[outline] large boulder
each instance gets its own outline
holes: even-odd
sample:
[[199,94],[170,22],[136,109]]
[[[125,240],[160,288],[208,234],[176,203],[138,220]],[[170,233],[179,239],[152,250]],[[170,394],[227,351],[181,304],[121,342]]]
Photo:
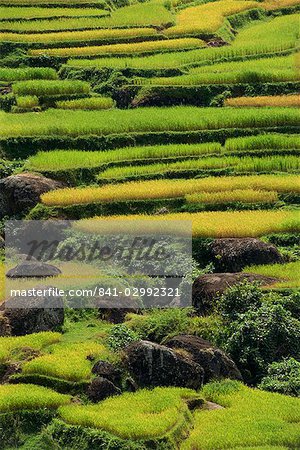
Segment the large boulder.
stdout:
[[180,335],[170,339],[165,343],[170,348],[183,350],[188,353],[192,360],[204,368],[204,383],[208,382],[213,379],[227,378],[239,380],[242,380],[242,376],[233,360],[221,350],[215,347],[208,341],[196,336],[190,335]]
[[63,325],[64,321],[64,306],[63,299],[54,292],[54,295],[48,295],[49,289],[57,289],[50,286],[37,286],[35,290],[41,290],[46,295],[39,295],[35,292],[33,296],[13,297],[5,301],[2,307],[4,307],[3,314],[8,320],[12,335],[24,335],[44,331],[52,331]]
[[45,177],[41,175],[30,173],[23,173],[16,175],[12,175],[4,179],[0,180],[0,218],[9,215],[25,211],[35,206],[40,201],[40,195],[49,191],[57,189],[65,186],[64,184]]
[[6,277],[11,278],[24,278],[29,277],[38,278],[53,277],[57,276],[61,274],[61,270],[53,265],[41,262],[35,261],[28,261],[24,260],[22,263],[9,270],[6,274]]
[[121,383],[121,372],[119,369],[109,362],[102,360],[98,360],[94,365],[91,372],[99,377],[105,378],[112,382],[112,383],[119,384]]
[[238,272],[247,266],[257,264],[266,264],[279,263],[283,262],[283,258],[275,246],[264,242],[255,238],[223,238],[214,240],[211,244],[211,249],[214,266],[217,272]]
[[140,387],[167,386],[173,386],[186,387],[194,389],[198,389],[202,386],[204,373],[203,369],[200,365],[179,352],[174,351],[168,347],[147,341],[139,341],[128,346],[125,350],[124,362],[130,374]]
[[281,281],[276,278],[263,276],[263,275],[247,273],[215,273],[211,274],[200,275],[193,283],[192,296],[193,305],[199,314],[204,315],[209,314],[213,311],[217,298],[225,292],[230,287],[243,281],[254,282],[258,282],[263,286],[271,285],[279,281]]
[[121,390],[112,383],[112,382],[105,378],[101,377],[96,377],[98,378],[93,379],[89,385],[87,391],[87,395],[90,400],[94,402],[98,402],[106,398],[111,396],[120,394]]

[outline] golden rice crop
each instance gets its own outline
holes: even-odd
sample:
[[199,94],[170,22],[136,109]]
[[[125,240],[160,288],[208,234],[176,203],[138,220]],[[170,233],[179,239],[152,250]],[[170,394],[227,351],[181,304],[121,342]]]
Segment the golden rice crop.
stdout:
[[12,85],[12,89],[13,93],[21,96],[24,95],[34,95],[38,96],[49,95],[57,95],[64,94],[62,95],[73,94],[84,94],[89,93],[90,87],[89,83],[77,80],[29,80],[25,81],[21,81],[17,82]]
[[0,386],[0,411],[1,413],[25,410],[31,410],[35,411],[38,409],[56,409],[60,406],[70,403],[71,399],[71,395],[60,394],[48,388],[29,384],[5,384]]
[[[279,95],[277,96],[267,96],[247,97],[243,97],[229,98],[225,100],[225,106],[238,107],[264,107],[268,106],[272,107],[276,106],[291,107],[300,107],[300,95]],[[300,80],[300,74],[299,77]]]
[[208,154],[220,154],[222,148],[220,143],[213,142],[202,144],[175,144],[151,146],[139,147],[130,147],[107,151],[89,151],[85,152],[73,150],[61,150],[41,152],[29,158],[26,167],[33,170],[44,171],[53,171],[70,169],[91,168],[99,167],[104,164],[117,164],[134,161],[143,160],[157,160],[183,158]]
[[293,155],[281,156],[274,155],[266,157],[241,157],[236,156],[203,158],[172,162],[131,166],[112,167],[105,170],[98,175],[98,180],[117,179],[124,179],[132,177],[155,176],[162,176],[165,174],[178,173],[188,171],[194,172],[204,170],[231,168],[238,172],[268,172],[279,171],[286,172],[300,169],[300,161],[298,157]]
[[239,202],[246,203],[273,203],[278,200],[278,196],[277,192],[269,191],[263,191],[251,189],[246,189],[242,190],[236,189],[238,190],[234,190],[215,192],[205,192],[194,194],[190,194],[186,195],[187,202],[192,203],[216,204],[231,203]]
[[206,192],[217,192],[223,190],[225,191],[239,189],[252,189],[274,191],[283,193],[294,192],[300,192],[299,175],[250,175],[252,176],[212,177],[201,179],[163,180],[154,180],[148,181],[130,182],[99,187],[71,188],[62,189],[46,193],[41,196],[42,203],[48,206],[64,206],[76,204],[84,204],[102,202],[111,202],[129,200],[138,200],[162,198],[170,198],[183,197],[188,194],[205,191]]
[[45,55],[62,57],[83,56],[90,56],[112,54],[122,54],[145,53],[169,51],[203,47],[207,45],[202,40],[194,38],[184,38],[180,39],[159,40],[140,42],[136,43],[112,44],[99,46],[83,47],[60,48],[46,49],[37,49],[29,50],[29,55],[34,56]]
[[[33,113],[13,115],[0,111],[0,119],[1,125],[0,136],[5,137],[54,135],[71,136],[120,134],[140,132],[147,133],[151,132],[211,130],[237,128],[254,128],[298,126],[299,122],[299,116],[297,108],[281,108],[277,107],[271,108],[226,108],[226,115],[223,108],[204,108],[175,106],[163,108],[154,107],[146,108],[99,111],[74,111],[49,109],[39,114]],[[23,95],[37,95],[37,90],[43,95],[59,93],[59,86],[62,93],[78,92],[78,90],[87,90],[86,83],[75,80],[70,81],[61,81],[51,90],[47,88],[49,81],[38,84],[32,81],[28,84],[22,85],[22,92],[17,92]],[[69,92],[64,86],[70,86]]]
[[[256,237],[274,233],[290,232],[293,233],[300,231],[300,212],[296,210],[252,210],[250,211],[214,211],[194,213],[179,213],[165,214],[156,216],[142,215],[130,215],[102,217],[98,218],[108,223],[113,227],[114,222],[123,221],[142,220],[150,221],[160,220],[171,221],[176,220],[191,221],[193,237]],[[97,227],[97,218],[80,220],[75,224],[75,228],[80,230],[89,232],[93,231],[93,227]]]
[[0,33],[0,40],[3,42],[12,42],[35,43],[45,43],[43,44],[58,43],[63,45],[69,42],[75,42],[101,41],[105,41],[131,40],[137,38],[157,37],[157,33],[155,29],[151,28],[131,28],[127,29],[97,29],[77,31],[62,31],[46,33],[31,33],[21,34],[9,32],[4,32]]
[[105,15],[109,15],[109,11],[96,8],[62,8],[58,7],[54,8],[32,7],[1,7],[1,20],[18,19],[36,19],[43,18],[48,19],[58,17],[87,17],[92,16],[101,17]]
[[261,6],[267,10],[274,10],[282,8],[285,8],[293,6],[299,5],[299,0],[265,0],[261,3],[260,7]]
[[106,97],[91,97],[87,98],[61,101],[56,102],[56,107],[62,109],[67,109],[74,110],[78,109],[87,110],[93,110],[110,109],[114,107],[115,103],[112,98]]
[[208,3],[196,6],[189,7],[180,11],[177,15],[177,23],[174,27],[168,28],[164,33],[169,36],[196,34],[203,33],[212,33],[214,32],[223,25],[225,17],[245,10],[257,7],[257,2],[253,1],[226,0],[222,0],[211,3]]
[[283,282],[276,283],[272,286],[282,288],[300,288],[300,261],[296,261],[294,262],[290,262],[283,264],[270,264],[264,265],[250,266],[246,267],[243,271],[248,272],[259,274],[284,280]]

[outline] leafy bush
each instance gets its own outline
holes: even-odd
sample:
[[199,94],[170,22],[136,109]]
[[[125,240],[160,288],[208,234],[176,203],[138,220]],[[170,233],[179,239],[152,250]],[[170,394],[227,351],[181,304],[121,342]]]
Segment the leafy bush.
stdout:
[[226,290],[224,294],[220,298],[218,302],[218,309],[226,321],[230,322],[238,319],[240,314],[242,314],[252,309],[255,310],[261,306],[262,294],[262,290],[258,288],[259,284],[257,283],[249,283],[248,281],[244,281],[244,282],[236,284]]
[[130,344],[135,341],[139,340],[140,338],[138,334],[126,326],[126,325],[121,324],[119,325],[114,326],[109,334],[107,341],[108,345],[112,350],[117,351],[122,349]]
[[285,357],[300,358],[300,321],[292,317],[291,313],[285,309],[280,305],[264,303],[261,307],[256,310],[251,309],[244,314],[240,315],[239,319],[231,323],[228,330],[228,340],[226,346],[227,350],[242,371],[246,380],[254,382],[260,381],[266,373],[268,365]]
[[300,362],[293,358],[289,358],[284,360],[280,362],[275,362],[269,365],[267,373],[267,376],[264,377],[258,387],[264,390],[274,392],[278,392],[287,395],[296,396],[300,397]]

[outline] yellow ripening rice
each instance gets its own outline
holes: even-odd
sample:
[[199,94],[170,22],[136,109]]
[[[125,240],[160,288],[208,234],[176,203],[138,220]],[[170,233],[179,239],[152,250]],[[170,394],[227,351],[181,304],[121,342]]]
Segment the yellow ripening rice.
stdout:
[[141,221],[166,221],[166,227],[168,221],[187,221],[191,221],[192,225],[192,232],[194,237],[254,237],[266,235],[272,233],[290,232],[293,233],[300,231],[300,212],[296,210],[282,210],[278,211],[270,210],[250,210],[245,211],[214,211],[194,213],[177,213],[154,216],[144,215],[137,215],[100,217],[91,219],[84,219],[76,222],[75,228],[85,232],[97,232],[99,219],[109,224],[112,230],[115,222],[116,226],[116,232],[121,221],[129,221],[129,224],[136,220]]
[[291,7],[294,6],[299,5],[299,0],[265,0],[259,5],[262,6],[264,9],[269,10],[274,10],[278,9]]
[[155,199],[161,198],[165,199],[183,197],[187,194],[202,192],[215,192],[242,189],[249,189],[273,191],[284,193],[292,192],[296,192],[300,193],[300,177],[297,175],[250,175],[252,176],[212,177],[200,179],[164,180],[156,180],[132,182],[111,185],[111,184],[100,187],[68,188],[51,191],[42,195],[41,198],[42,203],[48,206],[66,206],[78,204],[101,203],[107,203],[119,201]]
[[273,203],[278,200],[278,196],[277,192],[269,191],[263,191],[251,189],[238,189],[234,190],[215,192],[206,192],[191,194],[186,195],[187,202],[192,203],[216,204],[233,203],[237,202],[246,203]]
[[100,56],[103,55],[118,54],[153,53],[158,52],[179,50],[203,47],[207,45],[202,40],[194,38],[184,38],[180,39],[176,39],[149,41],[135,43],[115,44],[86,47],[40,49],[30,50],[29,53],[32,56],[46,55],[62,57]]
[[229,98],[225,100],[225,106],[238,107],[264,107],[268,106],[272,107],[276,106],[287,107],[300,107],[300,95],[279,95],[277,96],[267,96],[247,97],[243,97]]
[[69,42],[105,41],[104,42],[110,41],[112,42],[122,40],[131,40],[137,38],[141,39],[142,38],[156,37],[157,33],[155,29],[147,28],[129,28],[127,29],[95,29],[89,30],[67,31],[63,31],[43,33],[23,33],[23,34],[12,32],[6,32],[0,33],[0,40],[6,42],[38,43],[43,43],[44,45],[56,43],[64,45]]
[[169,36],[184,35],[191,35],[201,33],[212,33],[218,30],[223,24],[226,16],[227,16],[253,8],[257,8],[259,5],[256,1],[222,0],[221,1],[213,2],[187,8],[180,11],[177,16],[177,25],[166,30],[165,34]]

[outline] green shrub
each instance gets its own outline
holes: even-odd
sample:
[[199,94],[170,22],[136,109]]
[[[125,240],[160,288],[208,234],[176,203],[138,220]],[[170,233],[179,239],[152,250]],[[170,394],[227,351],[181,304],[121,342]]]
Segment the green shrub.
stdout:
[[296,396],[300,397],[300,362],[293,358],[289,358],[284,360],[280,362],[274,362],[268,366],[267,374],[262,380],[258,387],[264,390],[274,392],[278,392],[287,395]]
[[259,287],[259,283],[250,283],[247,281],[231,286],[225,292],[220,298],[217,305],[218,309],[225,320],[229,322],[233,320],[237,320],[240,314],[242,314],[252,309],[256,309],[261,306],[262,295],[262,291]]
[[275,305],[264,303],[261,307],[256,310],[249,310],[244,314],[240,315],[239,319],[231,323],[228,330],[228,339],[225,347],[239,367],[242,370],[245,380],[251,382],[258,382],[266,373],[268,365],[285,357],[289,357],[300,358],[300,321],[292,317],[291,313],[283,308],[281,305]]
[[138,334],[125,325],[123,324],[119,324],[121,325],[115,325],[110,332],[107,341],[108,345],[112,350],[117,351],[122,349],[130,344],[135,341],[138,341],[140,338]]

